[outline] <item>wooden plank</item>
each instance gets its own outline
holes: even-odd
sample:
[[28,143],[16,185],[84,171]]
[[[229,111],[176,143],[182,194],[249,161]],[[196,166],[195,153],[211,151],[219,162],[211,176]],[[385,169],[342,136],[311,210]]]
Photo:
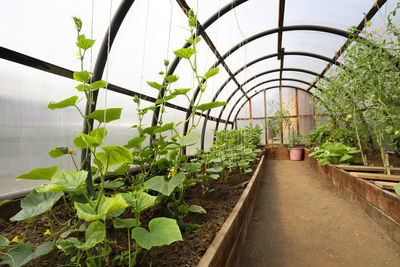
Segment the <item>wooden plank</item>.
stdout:
[[[384,167],[374,166],[365,166],[359,165],[361,166],[355,165],[334,165],[338,168],[348,171],[359,171],[378,172],[384,172],[385,168]],[[396,167],[391,167],[390,170],[393,171],[400,171],[400,168]]]
[[394,188],[397,183],[393,182],[376,181],[375,181],[375,185],[376,185],[381,188],[383,189],[387,189],[394,190]]
[[349,172],[349,174],[358,178],[373,180],[381,180],[396,181],[400,182],[400,175],[390,175],[371,173],[367,173],[353,172]]

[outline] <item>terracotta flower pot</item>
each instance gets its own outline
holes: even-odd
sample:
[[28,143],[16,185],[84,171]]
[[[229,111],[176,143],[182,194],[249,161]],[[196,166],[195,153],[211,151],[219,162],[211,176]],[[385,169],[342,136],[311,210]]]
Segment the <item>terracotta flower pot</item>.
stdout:
[[305,149],[301,148],[291,148],[289,149],[290,155],[290,160],[294,160],[299,161],[303,159],[303,150]]

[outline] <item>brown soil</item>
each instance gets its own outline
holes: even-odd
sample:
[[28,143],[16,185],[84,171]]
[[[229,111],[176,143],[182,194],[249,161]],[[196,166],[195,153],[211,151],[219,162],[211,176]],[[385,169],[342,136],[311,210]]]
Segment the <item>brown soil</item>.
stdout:
[[[149,250],[143,250],[139,256],[137,262],[137,266],[195,266],[205,252],[240,197],[245,188],[242,184],[251,178],[252,173],[244,175],[235,171],[227,181],[220,180],[210,182],[210,189],[216,189],[212,192],[203,194],[202,189],[200,185],[195,186],[188,189],[185,195],[185,199],[186,203],[200,205],[208,212],[204,214],[191,213],[185,218],[185,222],[200,224],[202,227],[194,233],[182,233],[183,241],[176,242],[168,246],[156,247]],[[122,229],[114,229],[111,224],[107,226],[107,239],[117,241],[111,245],[113,249],[108,266],[117,266],[116,263],[112,263],[111,260],[123,251],[128,249],[127,231]],[[31,243],[36,246],[52,239],[48,236],[43,236],[48,227],[46,223],[45,216],[40,216],[34,219],[30,225],[26,241]],[[59,264],[69,264],[72,253],[67,257],[61,250],[55,249],[51,253],[31,262],[26,266],[56,266]],[[18,234],[21,240],[25,230],[26,222],[10,223],[3,219],[0,219],[0,234],[11,240]],[[151,218],[161,216],[161,212],[159,208],[155,208],[145,212],[141,216],[143,227],[147,227],[148,222]],[[53,212],[62,223],[68,219],[68,214],[63,204],[53,208]],[[127,208],[122,217],[134,217]],[[61,229],[61,226],[55,226],[56,230]],[[257,164],[253,164],[253,171]]]
[[384,234],[374,222],[360,209],[330,190],[312,177],[316,174],[301,161],[297,162],[285,160],[268,160],[265,165],[264,178],[261,182],[252,218],[241,254],[239,266],[250,266],[254,267],[263,266],[399,266],[400,258],[400,248]]

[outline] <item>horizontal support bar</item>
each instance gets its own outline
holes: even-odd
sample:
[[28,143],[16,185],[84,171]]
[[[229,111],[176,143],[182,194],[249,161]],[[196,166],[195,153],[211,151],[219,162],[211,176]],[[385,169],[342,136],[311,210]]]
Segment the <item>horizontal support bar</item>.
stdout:
[[[20,64],[36,69],[60,76],[66,78],[73,79],[73,71],[61,67],[26,55],[0,46],[0,58],[16,63]],[[153,97],[143,94],[112,84],[108,84],[108,90],[132,97],[137,96],[144,101],[148,101],[154,103],[157,99]],[[175,105],[167,102],[166,105],[167,107],[182,111],[187,113],[187,108]],[[218,118],[209,116],[209,120],[216,121],[218,120]],[[206,117],[206,114],[201,114],[200,112],[196,112],[196,115]],[[227,120],[221,120],[224,124]],[[233,124],[233,122],[229,121],[228,124]]]

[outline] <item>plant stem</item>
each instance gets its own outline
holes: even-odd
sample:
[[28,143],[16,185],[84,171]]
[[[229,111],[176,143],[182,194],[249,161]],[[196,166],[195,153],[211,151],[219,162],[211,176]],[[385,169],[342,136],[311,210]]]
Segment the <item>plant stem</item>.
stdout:
[[29,226],[31,222],[31,219],[28,219],[28,221],[27,225],[25,229],[24,235],[22,241],[23,244],[26,238]]

